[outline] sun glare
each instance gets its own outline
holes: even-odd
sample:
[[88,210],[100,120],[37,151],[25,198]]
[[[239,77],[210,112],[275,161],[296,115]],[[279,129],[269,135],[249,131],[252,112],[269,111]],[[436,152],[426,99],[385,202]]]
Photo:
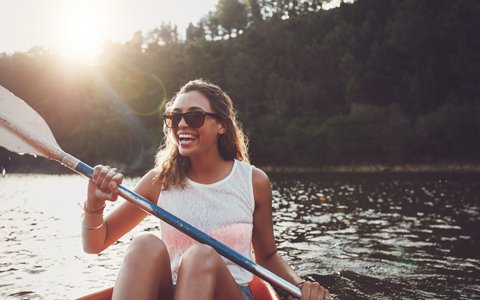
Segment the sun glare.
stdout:
[[106,16],[101,12],[101,7],[94,1],[65,1],[58,13],[58,19],[55,25],[56,39],[56,45],[54,46],[61,55],[68,59],[83,62],[91,62],[100,54],[105,37],[105,20]]

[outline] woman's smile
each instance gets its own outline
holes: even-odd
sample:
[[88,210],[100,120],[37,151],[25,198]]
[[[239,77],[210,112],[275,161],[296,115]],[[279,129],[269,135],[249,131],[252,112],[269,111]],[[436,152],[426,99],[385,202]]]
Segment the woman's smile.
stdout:
[[197,134],[189,133],[178,133],[177,136],[178,141],[180,146],[187,147],[193,145],[197,140],[198,142],[199,137]]

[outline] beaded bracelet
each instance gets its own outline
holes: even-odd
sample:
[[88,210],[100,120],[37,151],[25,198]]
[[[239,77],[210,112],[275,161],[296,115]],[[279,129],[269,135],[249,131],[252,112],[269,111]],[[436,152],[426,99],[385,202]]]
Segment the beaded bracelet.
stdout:
[[102,221],[99,225],[95,226],[89,226],[85,225],[82,221],[82,228],[88,230],[94,230],[98,229],[103,226],[104,222],[104,220],[102,220]]

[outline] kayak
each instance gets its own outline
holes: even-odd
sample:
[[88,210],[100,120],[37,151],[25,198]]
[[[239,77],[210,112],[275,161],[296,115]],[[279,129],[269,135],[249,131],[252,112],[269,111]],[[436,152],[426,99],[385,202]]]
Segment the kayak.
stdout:
[[[277,294],[270,284],[269,284],[256,276],[254,276],[252,281],[250,282],[249,286],[251,290],[255,300],[281,300]],[[113,292],[113,287],[84,296],[76,300],[111,300]]]

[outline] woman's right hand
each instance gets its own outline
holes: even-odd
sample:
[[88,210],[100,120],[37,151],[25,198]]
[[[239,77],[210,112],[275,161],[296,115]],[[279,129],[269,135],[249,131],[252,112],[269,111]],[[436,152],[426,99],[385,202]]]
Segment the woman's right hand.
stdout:
[[85,209],[92,211],[96,211],[101,210],[104,206],[106,201],[116,201],[118,197],[119,193],[118,185],[122,183],[124,176],[118,172],[116,168],[112,168],[108,166],[98,165],[94,167],[94,171],[92,177],[89,181],[88,188],[87,200]]

